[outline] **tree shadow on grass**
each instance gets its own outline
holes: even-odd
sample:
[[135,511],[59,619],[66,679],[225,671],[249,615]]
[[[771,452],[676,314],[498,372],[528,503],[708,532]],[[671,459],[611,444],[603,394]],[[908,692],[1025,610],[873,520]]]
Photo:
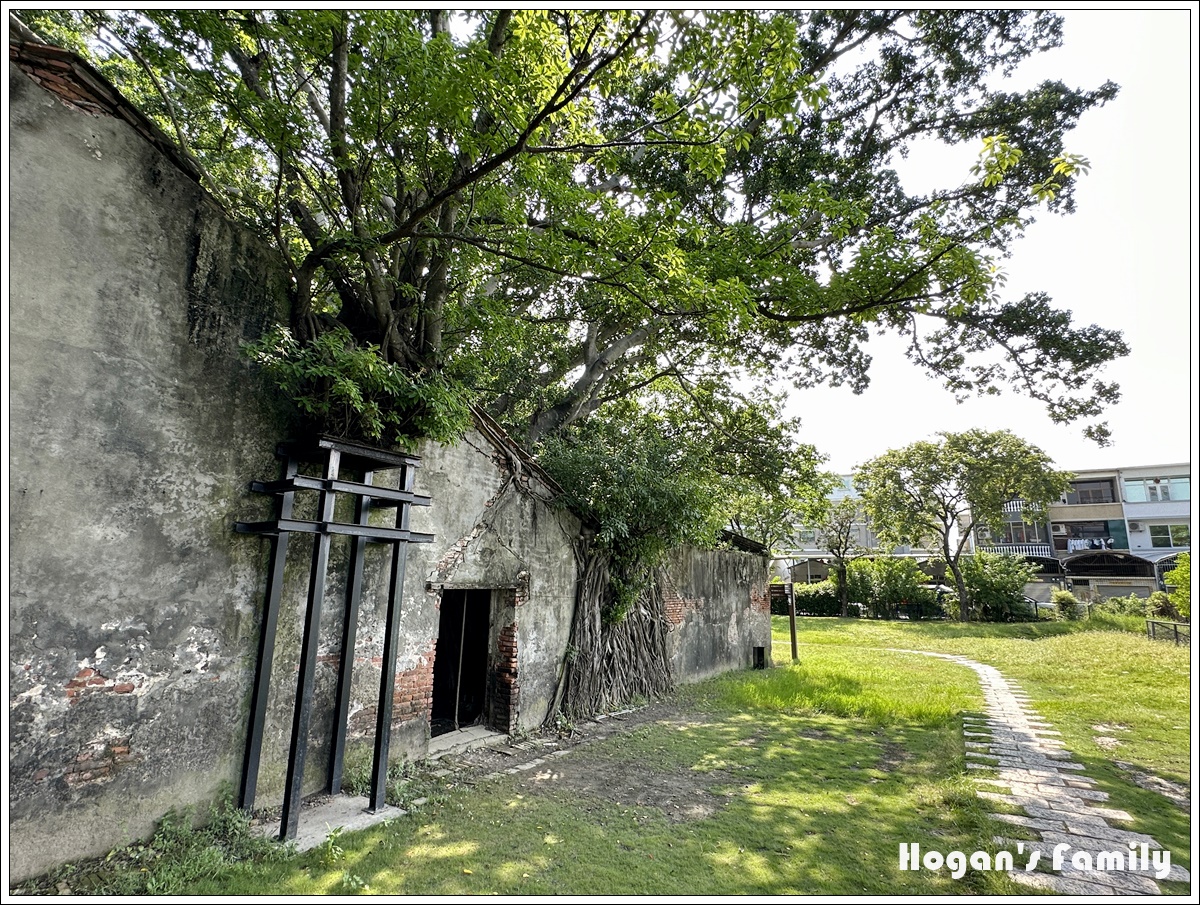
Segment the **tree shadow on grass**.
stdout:
[[[413,894],[777,894],[1004,893],[1013,889],[1002,875],[978,872],[954,881],[947,871],[900,871],[899,844],[911,842],[943,851],[989,849],[992,831],[972,790],[961,778],[962,747],[958,724],[950,715],[908,717],[900,706],[887,718],[864,719],[832,713],[833,707],[853,713],[855,699],[879,694],[878,662],[868,662],[859,669],[808,671],[801,668],[738,674],[681,695],[681,709],[672,716],[598,742],[515,775],[455,790],[430,813],[408,815],[389,828],[370,831],[342,865],[283,883],[284,892],[335,891],[345,874],[377,891]],[[951,690],[966,707],[977,702],[956,680],[963,667],[937,662]],[[791,706],[806,693],[830,706],[825,710]],[[892,681],[894,698],[905,698],[905,683]],[[876,661],[899,655],[873,652]]]

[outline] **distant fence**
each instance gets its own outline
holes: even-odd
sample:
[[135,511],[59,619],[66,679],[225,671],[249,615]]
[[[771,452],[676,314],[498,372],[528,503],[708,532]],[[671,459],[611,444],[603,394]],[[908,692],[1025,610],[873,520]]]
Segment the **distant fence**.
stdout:
[[1171,622],[1148,619],[1146,623],[1148,636],[1151,640],[1172,640],[1177,645],[1190,645],[1190,624],[1186,623]]

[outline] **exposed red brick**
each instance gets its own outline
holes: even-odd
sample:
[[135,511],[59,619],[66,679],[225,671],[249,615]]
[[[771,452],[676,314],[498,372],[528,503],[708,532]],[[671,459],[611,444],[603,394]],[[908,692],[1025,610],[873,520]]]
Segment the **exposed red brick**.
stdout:
[[770,611],[770,598],[769,591],[766,585],[756,584],[751,586],[750,595],[750,601],[751,609],[755,612],[769,615]]
[[114,692],[121,694],[134,692],[135,688],[135,684],[131,682],[117,683],[113,688]]
[[498,730],[510,733],[517,724],[519,715],[518,648],[518,627],[515,622],[501,628],[497,644],[498,654],[494,670],[489,678],[491,683],[491,724]]
[[107,766],[99,766],[95,768],[81,772],[69,772],[63,776],[65,781],[74,786],[84,783],[109,778],[111,775],[111,768]]
[[429,719],[432,703],[433,668],[435,645],[431,644],[429,651],[418,660],[418,665],[412,669],[397,671],[393,695],[393,725],[417,719]]
[[683,623],[687,612],[700,609],[704,603],[704,598],[685,598],[672,589],[664,589],[663,596],[665,615],[670,629],[674,629]]

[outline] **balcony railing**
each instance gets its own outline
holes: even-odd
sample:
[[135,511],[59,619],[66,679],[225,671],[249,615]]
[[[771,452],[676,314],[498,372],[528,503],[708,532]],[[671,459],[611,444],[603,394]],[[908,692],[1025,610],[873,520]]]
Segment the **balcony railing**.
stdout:
[[1026,502],[1023,500],[1014,500],[1008,502],[1003,505],[1003,512],[1008,513],[1020,513],[1026,509]]
[[1054,554],[1051,545],[1044,543],[1021,543],[1019,544],[1000,544],[980,545],[979,549],[985,552],[996,554],[1028,556],[1053,558]]

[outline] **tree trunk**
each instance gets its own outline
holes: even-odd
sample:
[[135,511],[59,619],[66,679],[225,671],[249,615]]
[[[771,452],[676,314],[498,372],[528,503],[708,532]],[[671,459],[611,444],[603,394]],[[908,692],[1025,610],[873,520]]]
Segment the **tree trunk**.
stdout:
[[948,563],[954,579],[959,598],[960,618],[960,622],[968,622],[970,615],[970,603],[967,589],[963,575],[957,559],[951,559]]
[[841,610],[841,615],[843,618],[848,617],[848,570],[845,564],[843,563],[837,566],[836,571],[838,586],[838,593]]

